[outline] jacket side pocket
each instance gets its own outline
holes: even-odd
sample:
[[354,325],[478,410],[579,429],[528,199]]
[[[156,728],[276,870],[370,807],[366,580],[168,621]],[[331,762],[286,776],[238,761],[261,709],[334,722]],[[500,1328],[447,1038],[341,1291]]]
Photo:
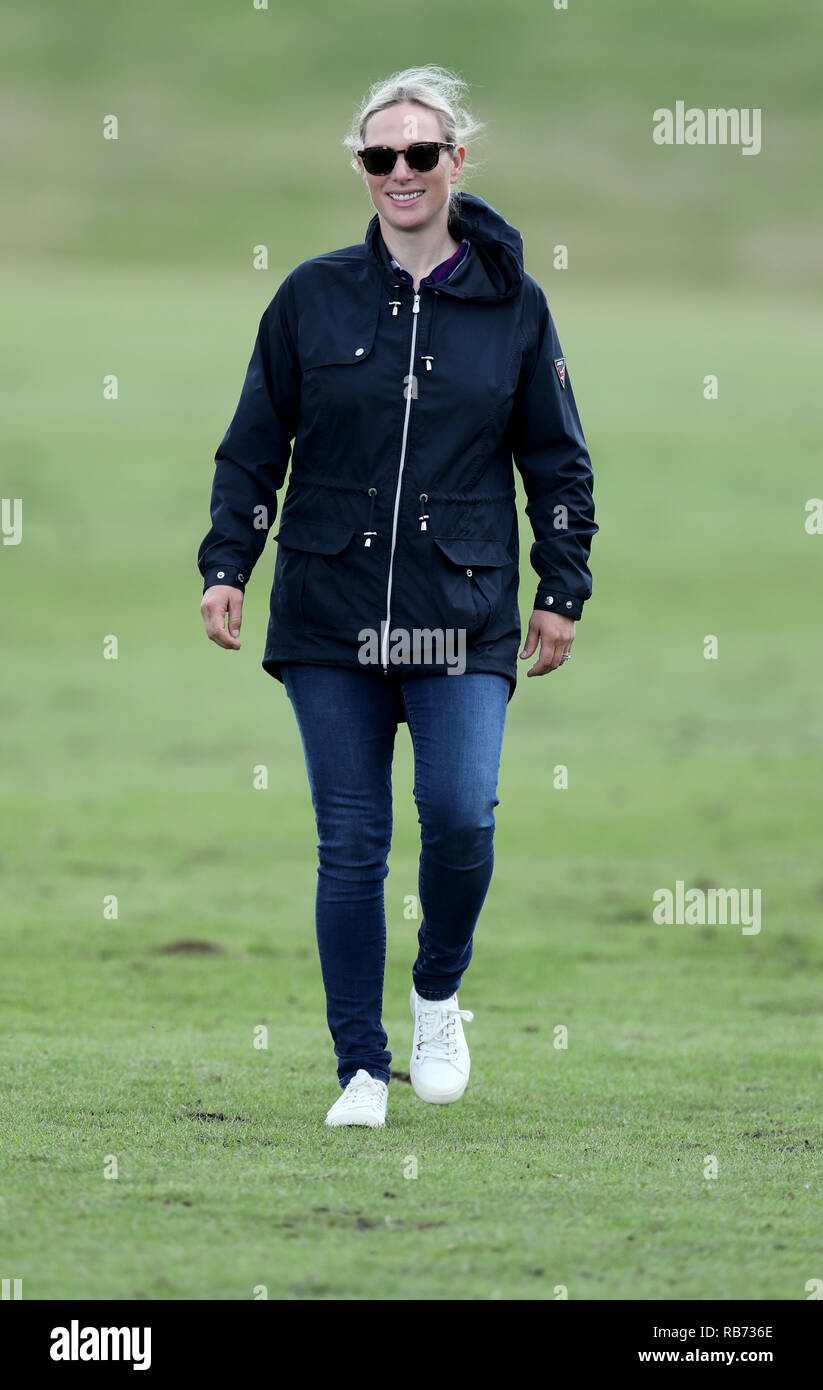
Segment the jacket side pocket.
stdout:
[[278,554],[275,577],[275,610],[289,626],[338,631],[346,625],[350,612],[350,606],[345,569],[336,559],[347,547],[355,534],[354,529],[329,523],[316,523],[288,518],[284,521],[276,535]]

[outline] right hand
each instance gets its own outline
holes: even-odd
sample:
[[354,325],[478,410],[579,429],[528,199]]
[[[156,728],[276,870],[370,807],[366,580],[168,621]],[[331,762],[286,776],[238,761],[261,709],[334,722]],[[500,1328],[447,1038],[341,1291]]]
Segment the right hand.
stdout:
[[[241,644],[237,639],[241,626],[244,591],[230,586],[222,585],[215,585],[208,588],[203,595],[200,610],[204,621],[206,633],[210,640],[227,649],[239,649]],[[228,631],[226,627],[226,617],[228,613]]]

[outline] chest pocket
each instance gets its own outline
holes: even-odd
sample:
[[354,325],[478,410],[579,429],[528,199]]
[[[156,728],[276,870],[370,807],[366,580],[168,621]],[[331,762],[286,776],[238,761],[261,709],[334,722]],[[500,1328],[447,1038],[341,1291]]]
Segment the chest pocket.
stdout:
[[309,465],[322,471],[338,471],[348,457],[361,453],[373,426],[375,389],[374,378],[377,355],[375,347],[380,305],[377,295],[343,297],[338,293],[321,296],[302,309],[298,323],[297,346],[301,372],[301,414],[299,456]]
[[314,305],[307,305],[301,312],[298,328],[298,356],[304,376],[319,368],[328,367],[356,367],[363,364],[373,353],[380,307],[379,299],[375,295],[372,304],[355,302],[330,314],[321,297]]

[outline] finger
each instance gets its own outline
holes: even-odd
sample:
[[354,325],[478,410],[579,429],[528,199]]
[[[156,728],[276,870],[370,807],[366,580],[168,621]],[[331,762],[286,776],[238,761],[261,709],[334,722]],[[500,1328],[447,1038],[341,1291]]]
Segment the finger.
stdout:
[[242,624],[243,592],[233,590],[229,597],[229,609],[228,628],[231,635],[236,638],[239,636],[240,630]]
[[536,625],[531,620],[523,648],[520,653],[520,658],[526,658],[534,654],[537,647],[540,634]]
[[223,627],[219,627],[213,632],[209,632],[210,639],[223,648],[235,650],[240,648],[241,643],[235,638]]
[[536,676],[545,674],[555,669],[560,662],[561,643],[543,638],[541,645],[540,655],[536,663],[527,672],[527,676]]
[[219,646],[229,649],[239,649],[240,643],[225,629],[225,620],[227,609],[225,601],[207,605],[203,612],[204,622],[207,636]]

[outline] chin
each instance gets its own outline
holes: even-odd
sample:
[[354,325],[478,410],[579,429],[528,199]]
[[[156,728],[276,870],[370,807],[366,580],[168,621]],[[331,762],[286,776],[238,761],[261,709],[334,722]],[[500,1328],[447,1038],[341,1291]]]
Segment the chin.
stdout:
[[400,228],[420,225],[428,219],[431,213],[431,209],[416,209],[414,213],[401,211],[387,198],[384,204],[385,214],[390,222]]

